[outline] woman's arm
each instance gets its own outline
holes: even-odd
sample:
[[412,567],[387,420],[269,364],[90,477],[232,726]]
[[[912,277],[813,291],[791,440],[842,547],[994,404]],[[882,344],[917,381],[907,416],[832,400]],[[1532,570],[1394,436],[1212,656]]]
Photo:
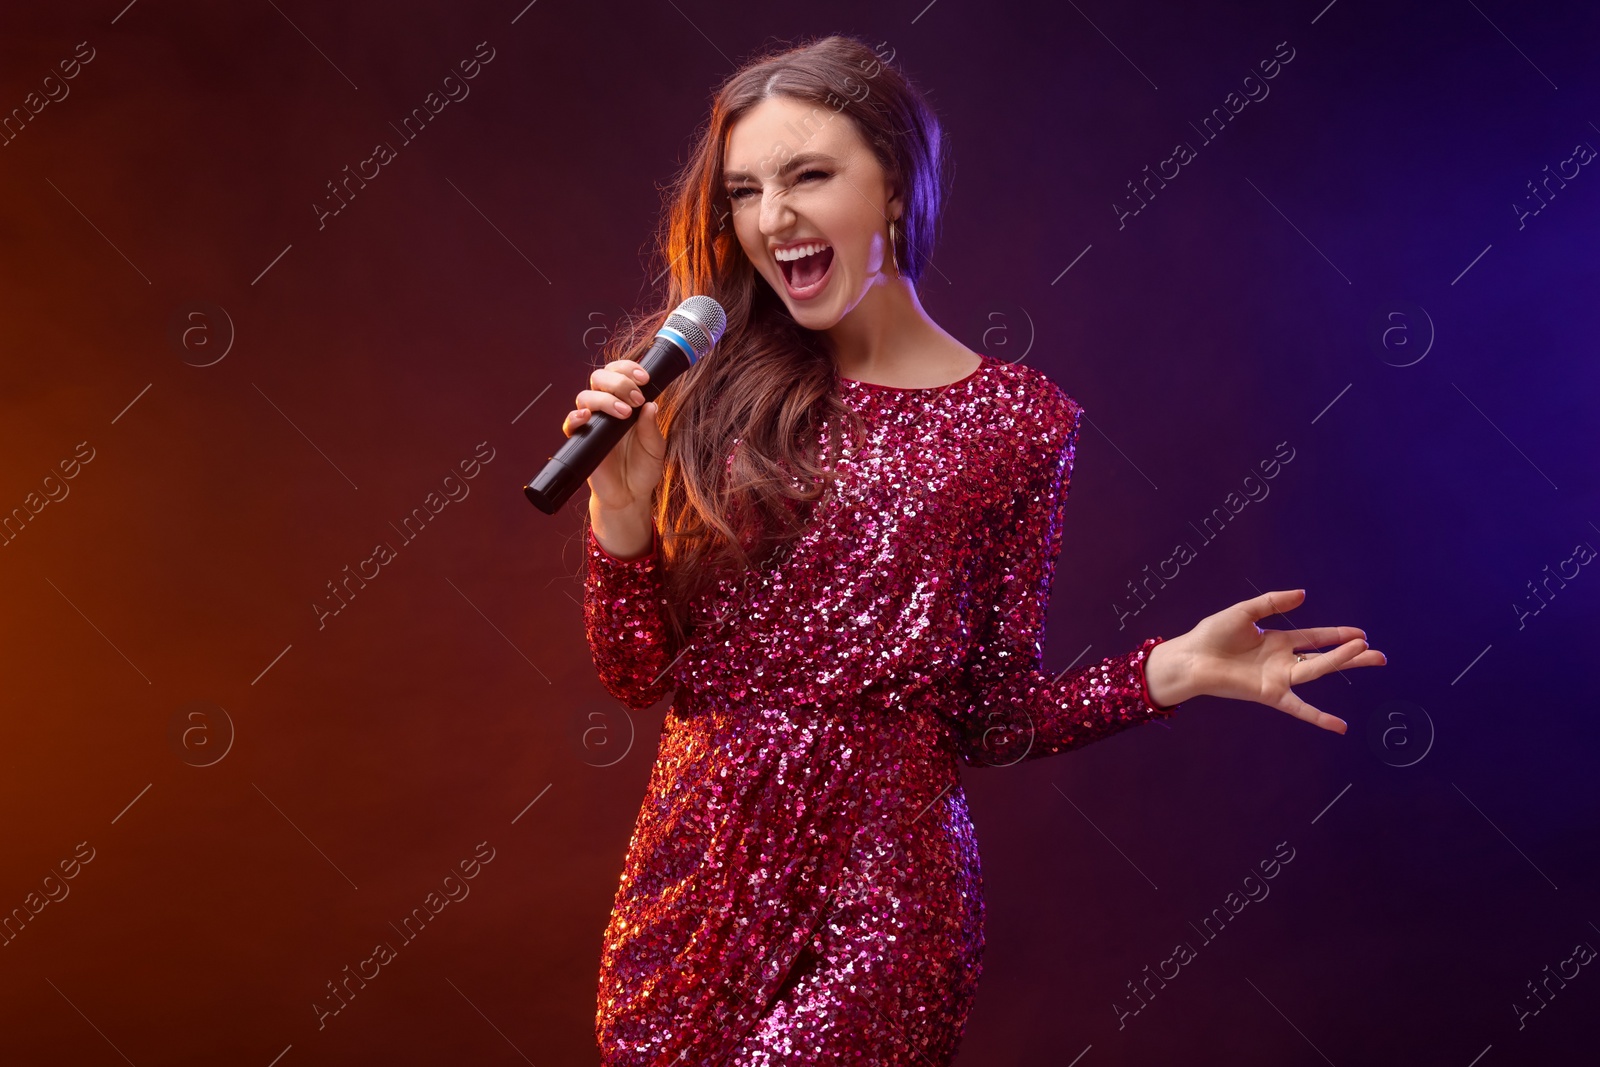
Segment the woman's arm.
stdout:
[[975,601],[984,614],[976,624],[965,676],[972,699],[968,715],[957,722],[960,757],[970,766],[999,766],[1079,747],[1139,723],[1172,715],[1185,700],[1204,695],[1262,703],[1332,732],[1346,733],[1347,722],[1299,699],[1292,688],[1336,670],[1386,665],[1387,656],[1367,644],[1365,631],[1350,625],[1267,630],[1258,623],[1304,604],[1305,589],[1268,591],[1203,618],[1194,628],[1169,640],[1148,637],[1139,647],[1054,679],[1040,672],[1045,619],[1054,567],[1061,546],[1063,511],[1069,486],[1081,408],[1054,388],[1050,391],[1066,402],[1029,410],[1038,416],[1043,449],[1023,446],[1029,465],[1014,501],[1013,523],[995,532],[986,548],[993,562]]
[[1163,706],[1152,701],[1144,668],[1150,652],[1162,639],[1149,637],[1136,648],[1084,666],[1058,678],[1041,671],[1044,630],[1055,563],[1061,549],[1063,520],[1082,409],[1053,386],[1049,391],[1056,403],[1027,411],[1039,419],[1040,447],[1024,447],[1023,471],[1009,520],[996,529],[985,547],[985,580],[977,593],[978,616],[965,672],[972,707],[957,723],[961,760],[971,766],[1003,766],[1080,747],[1142,722],[1173,715],[1179,704]]
[[650,547],[644,556],[624,560],[611,555],[599,544],[592,521],[585,529],[586,576],[584,586],[584,628],[597,674],[607,690],[627,707],[638,710],[651,707],[675,686],[671,668],[678,651],[672,636],[661,581],[657,537],[652,523],[649,533]]

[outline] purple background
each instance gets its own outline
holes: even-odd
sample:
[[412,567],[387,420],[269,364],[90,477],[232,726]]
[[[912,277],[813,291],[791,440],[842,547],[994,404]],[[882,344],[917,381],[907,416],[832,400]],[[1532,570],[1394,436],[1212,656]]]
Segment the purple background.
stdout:
[[[1042,368],[1087,409],[1045,657],[1051,671],[1110,655],[1270,588],[1308,588],[1292,625],[1362,625],[1390,665],[1318,680],[1299,695],[1351,724],[1343,738],[1258,705],[1197,698],[1174,719],[1047,761],[965,773],[983,851],[989,913],[986,971],[959,1063],[1563,1063],[1593,1049],[1600,980],[1586,967],[1519,1028],[1514,1004],[1583,942],[1600,947],[1593,663],[1600,579],[1574,561],[1537,601],[1529,586],[1599,539],[1595,347],[1600,177],[1586,164],[1532,216],[1530,185],[1599,138],[1593,5],[1155,4],[710,5],[177,3],[12,4],[0,19],[0,109],[26,109],[0,145],[3,343],[0,510],[25,509],[0,539],[4,603],[0,910],[41,908],[0,940],[0,1062],[33,1064],[590,1063],[598,947],[665,707],[629,717],[596,682],[580,626],[579,497],[552,520],[519,492],[551,452],[607,323],[649,296],[645,250],[661,194],[721,78],[763,44],[841,30],[883,45],[931,98],[951,137],[956,177],[923,301],[967,345]],[[390,129],[482,43],[494,56],[411,144]],[[1210,944],[1191,929],[1285,841],[1295,856]],[[1192,129],[1283,42],[1294,55],[1211,143]],[[401,944],[396,959],[319,1029],[314,1004],[381,939]],[[480,846],[491,858],[412,943],[392,928]],[[398,556],[322,627],[312,604],[384,539]],[[1194,529],[1286,441],[1295,457],[1209,541]],[[1199,955],[1120,1029],[1113,1004],[1185,939]],[[321,228],[314,205],[382,139],[398,156]],[[1121,227],[1114,205],[1182,139],[1197,156]],[[391,531],[485,443],[482,462],[412,542]],[[1135,615],[1128,587],[1183,540],[1198,554]],[[45,83],[82,41],[94,55],[70,81]],[[79,847],[91,860],[47,882]]]

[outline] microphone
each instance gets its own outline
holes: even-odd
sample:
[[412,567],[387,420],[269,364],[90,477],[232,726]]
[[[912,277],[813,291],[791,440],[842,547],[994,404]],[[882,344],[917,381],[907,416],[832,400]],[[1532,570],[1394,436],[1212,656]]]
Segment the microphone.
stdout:
[[[546,514],[555,514],[625,435],[644,405],[639,405],[624,417],[596,410],[571,435],[523,491],[531,503]],[[649,373],[649,381],[638,387],[647,402],[656,398],[662,391],[714,347],[726,328],[726,312],[715,299],[700,294],[686,298],[666,320],[646,354],[636,361]]]

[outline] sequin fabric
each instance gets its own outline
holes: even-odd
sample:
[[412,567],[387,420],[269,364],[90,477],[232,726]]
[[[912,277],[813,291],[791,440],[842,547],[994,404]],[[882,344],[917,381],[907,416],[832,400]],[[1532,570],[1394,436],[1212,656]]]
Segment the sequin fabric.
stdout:
[[616,560],[586,530],[585,627],[597,673],[609,692],[631,709],[644,709],[673,694],[603,941],[595,1030],[605,1065],[636,1067],[808,1064],[944,1065],[955,1056],[977,988],[983,949],[982,873],[959,769],[1010,765],[1075,748],[1177,710],[1150,702],[1144,660],[1159,639],[1055,677],[1041,671],[1044,626],[1081,413],[1081,407],[1039,370],[985,357],[972,375],[944,387],[905,390],[839,378],[837,387],[869,432],[823,459],[844,477],[812,510],[804,533],[755,572],[718,581],[692,608],[695,626],[684,648],[674,645],[665,622],[657,543],[642,559]]

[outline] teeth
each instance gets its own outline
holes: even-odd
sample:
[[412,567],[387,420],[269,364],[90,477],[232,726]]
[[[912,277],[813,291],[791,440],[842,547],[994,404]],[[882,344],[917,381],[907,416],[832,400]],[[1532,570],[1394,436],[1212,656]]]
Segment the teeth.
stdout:
[[775,250],[774,255],[779,262],[791,262],[819,252],[831,246],[824,242],[815,242],[786,249]]

